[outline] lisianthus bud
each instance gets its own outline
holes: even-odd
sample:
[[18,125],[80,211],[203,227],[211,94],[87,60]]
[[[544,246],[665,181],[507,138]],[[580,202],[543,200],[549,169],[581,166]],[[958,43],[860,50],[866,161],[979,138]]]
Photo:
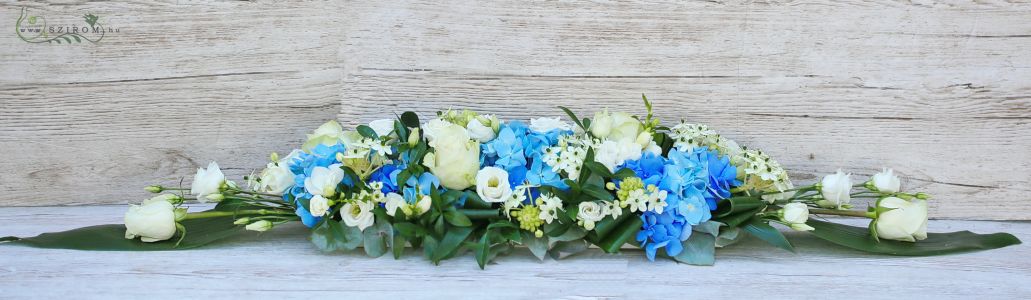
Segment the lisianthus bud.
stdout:
[[279,156],[277,152],[271,152],[270,155],[270,162],[278,162],[279,160]]
[[821,193],[824,199],[817,201],[818,205],[825,208],[832,208],[837,209],[848,208],[850,201],[850,193],[852,185],[850,174],[843,173],[840,169],[834,174],[828,175],[824,177],[820,184]]
[[882,172],[875,174],[871,176],[870,181],[877,191],[889,193],[895,193],[900,191],[900,181],[899,177],[894,174],[892,169],[885,168]]
[[329,201],[321,195],[314,195],[309,202],[309,210],[312,216],[319,217],[323,216],[327,214],[330,207]]
[[262,232],[266,231],[272,228],[273,226],[272,222],[271,222],[267,220],[261,220],[254,222],[245,226],[245,229],[253,231]]
[[191,187],[191,194],[195,195],[198,199],[203,201],[205,197],[211,194],[219,193],[223,188],[228,186],[227,182],[224,175],[220,169],[217,163],[213,161],[208,166],[206,169],[198,168],[198,169]]
[[225,199],[224,195],[219,193],[217,194],[210,194],[205,197],[208,200],[210,200],[214,202],[219,202]]
[[483,123],[479,119],[475,118],[467,123],[466,129],[470,137],[471,138],[481,143],[485,143],[490,141],[494,139],[496,135],[495,131],[490,127]]
[[637,137],[636,139],[636,143],[642,147],[642,149],[646,148],[650,145],[652,144],[653,137],[651,133],[646,131],[642,131]]
[[887,197],[877,201],[877,218],[870,224],[875,228],[875,232],[878,238],[912,242],[918,240],[922,240],[927,238],[926,228],[927,224],[927,205],[925,200],[916,199],[909,201],[895,197]]
[[241,218],[234,221],[234,225],[242,225],[250,223],[250,218],[244,217],[245,218]]
[[163,187],[158,185],[157,185],[146,186],[145,190],[152,193],[159,193],[163,191]]
[[591,133],[596,137],[602,139],[606,137],[611,133],[612,125],[613,120],[611,114],[608,113],[607,109],[602,111],[595,114],[594,118],[591,123],[590,128]]
[[414,128],[408,137],[407,142],[410,147],[414,147],[415,146],[419,143],[419,139],[420,129],[418,128]]
[[814,228],[806,224],[809,214],[807,204],[795,202],[786,204],[782,210],[780,210],[779,215],[782,222],[783,222],[795,230],[806,231],[814,230]]

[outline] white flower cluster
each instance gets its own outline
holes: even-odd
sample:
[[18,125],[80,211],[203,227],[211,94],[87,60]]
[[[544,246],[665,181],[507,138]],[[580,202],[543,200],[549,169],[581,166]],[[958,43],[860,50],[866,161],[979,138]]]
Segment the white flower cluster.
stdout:
[[649,185],[646,192],[646,189],[637,189],[629,192],[625,200],[621,200],[620,206],[629,208],[631,212],[640,212],[653,211],[659,214],[663,212],[664,207],[668,205],[665,200],[668,196],[667,191],[657,189],[657,187],[653,185]]
[[558,213],[562,210],[562,203],[561,199],[551,194],[543,193],[537,198],[537,204],[540,210],[538,218],[548,224],[552,223],[558,217]]
[[543,159],[546,164],[551,167],[554,172],[559,172],[564,171],[571,178],[578,178],[588,150],[595,143],[585,135],[567,135],[560,138],[557,146],[546,148]]
[[[370,190],[363,190],[349,199],[343,200],[345,202],[340,211],[341,218],[347,226],[356,227],[361,231],[373,225],[375,220],[373,210],[379,203],[384,203],[388,201],[387,195],[382,192],[382,182],[369,182]],[[327,211],[322,208],[328,209],[331,205],[328,203],[322,204],[323,198],[317,206],[316,200],[323,197],[316,196],[312,198],[310,206],[312,209],[312,216],[319,216],[325,215]]]
[[714,149],[718,149],[720,144],[721,137],[716,131],[709,128],[708,126],[700,124],[681,123],[670,128],[669,136],[674,140],[674,147],[682,151],[689,151],[699,147],[708,147]]

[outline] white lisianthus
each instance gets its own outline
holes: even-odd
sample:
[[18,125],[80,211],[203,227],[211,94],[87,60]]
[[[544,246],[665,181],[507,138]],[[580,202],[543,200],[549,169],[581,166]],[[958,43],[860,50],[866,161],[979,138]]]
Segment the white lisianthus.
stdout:
[[[610,133],[606,138],[622,142],[624,141],[635,142],[640,134],[641,134],[644,128],[640,121],[629,114],[621,112],[612,113],[612,128]],[[642,148],[648,144],[646,143],[644,145],[640,145],[637,147]]]
[[609,170],[614,172],[616,167],[628,160],[638,160],[642,155],[642,148],[634,142],[626,140],[620,141],[607,140],[599,144],[595,149],[595,160],[608,168]]
[[834,174],[828,175],[823,178],[820,184],[821,193],[824,199],[817,201],[818,205],[825,208],[829,208],[838,209],[847,208],[850,202],[850,194],[852,186],[852,182],[849,174],[843,173],[840,169]]
[[383,137],[390,135],[394,129],[394,119],[380,119],[378,120],[371,121],[368,125],[378,136]]
[[344,172],[341,168],[341,164],[334,164],[327,167],[316,167],[312,169],[310,176],[305,179],[304,186],[307,192],[313,195],[320,195],[326,197],[332,197],[336,192],[336,188],[343,179],[344,175]]
[[319,144],[330,146],[335,144],[342,140],[344,133],[342,126],[335,120],[331,120],[319,126],[319,127],[310,134],[307,135],[307,139],[301,148],[305,151],[309,151]]
[[509,182],[509,174],[503,169],[495,167],[486,167],[478,171],[476,178],[476,191],[480,198],[486,202],[491,203],[498,203],[503,202],[509,199],[513,191]]
[[[423,165],[429,168],[433,175],[437,176],[443,186],[449,189],[462,190],[474,184],[476,174],[479,170],[479,164],[480,146],[478,142],[471,140],[465,129],[460,126],[443,121],[443,125],[439,124],[433,131],[429,145],[434,149],[434,153],[429,153],[424,156]],[[431,130],[427,129],[426,134],[430,134]]]
[[471,138],[481,143],[485,143],[491,141],[496,137],[496,133],[488,124],[484,124],[477,118],[473,118],[467,123],[466,129],[470,137]]
[[889,168],[885,168],[879,173],[875,174],[871,176],[870,181],[877,190],[881,192],[894,193],[899,192],[901,184],[899,177],[894,174],[893,170]]
[[535,118],[531,119],[529,127],[532,131],[540,133],[546,133],[552,130],[560,130],[567,131],[572,129],[571,125],[557,117],[542,117],[540,118]]
[[875,231],[878,238],[903,241],[913,242],[927,238],[927,205],[926,200],[916,199],[909,201],[895,197],[887,197],[877,201],[877,218],[872,222],[871,226],[875,226]]
[[368,201],[356,201],[354,202],[344,204],[340,212],[341,218],[347,226],[356,227],[361,231],[373,225],[374,221],[374,216],[373,212],[374,204]]
[[594,229],[595,223],[601,221],[607,214],[607,212],[601,204],[593,201],[580,202],[577,217],[582,221],[584,228],[589,231]]
[[809,231],[814,230],[814,228],[806,224],[809,216],[809,212],[807,204],[795,202],[786,204],[780,212],[780,220],[795,230],[802,231]]
[[259,180],[254,188],[259,192],[281,195],[294,185],[295,176],[289,168],[290,161],[299,154],[299,150],[294,150],[290,155],[277,162],[269,163],[259,176]]
[[227,183],[225,177],[216,162],[212,161],[208,166],[207,169],[198,168],[198,169],[191,186],[191,194],[195,195],[197,199],[203,202],[208,195],[220,193],[222,186]]
[[247,225],[245,227],[246,230],[261,232],[263,232],[269,230],[273,227],[273,223],[267,220],[261,220],[254,222]]
[[170,239],[176,232],[176,215],[175,208],[164,196],[157,196],[146,201],[141,205],[131,205],[124,217],[124,222],[126,227],[125,238],[130,239],[140,237],[143,242],[155,242]]
[[596,113],[591,123],[590,128],[591,133],[594,137],[602,139],[608,137],[612,130],[612,125],[613,119],[607,108],[602,111]]
[[315,195],[310,199],[309,204],[309,210],[312,216],[319,217],[324,216],[327,214],[330,207],[329,201],[321,195]]
[[390,216],[395,216],[396,210],[401,209],[406,203],[403,197],[399,194],[391,192],[385,195],[386,200],[385,205],[386,213]]

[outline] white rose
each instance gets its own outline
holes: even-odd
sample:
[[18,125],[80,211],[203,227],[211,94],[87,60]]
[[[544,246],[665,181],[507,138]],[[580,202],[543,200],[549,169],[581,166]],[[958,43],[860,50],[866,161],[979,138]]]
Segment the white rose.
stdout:
[[[433,142],[437,135],[441,132],[452,126],[458,126],[454,124],[440,118],[436,118],[429,121],[421,126],[423,131],[423,135],[427,140],[429,142]],[[457,127],[461,128],[460,126]]]
[[[423,159],[423,163],[440,181],[442,186],[449,189],[462,190],[471,186],[475,183],[475,176],[479,169],[479,163],[480,147],[479,143],[470,139],[465,129],[455,124],[443,122],[447,124],[434,129],[433,138],[428,145],[434,148],[434,153],[427,153]],[[425,133],[430,134],[429,129]]]
[[895,193],[900,191],[900,185],[901,185],[899,177],[894,174],[892,169],[885,168],[879,173],[873,175],[870,180],[878,191],[882,192]]
[[[913,242],[927,238],[926,228],[927,224],[927,207],[926,200],[915,199],[911,201],[904,200],[896,197],[887,197],[877,201],[878,211],[883,211],[878,213],[877,217],[874,221],[877,237],[886,239]],[[891,209],[886,211],[883,209]]]
[[368,125],[378,136],[383,137],[390,135],[394,129],[394,119],[380,119],[378,120],[371,121]]
[[557,117],[543,117],[539,118],[535,118],[530,120],[530,125],[529,127],[532,131],[540,133],[546,133],[552,130],[560,130],[567,131],[572,129],[571,125]]
[[471,138],[476,140],[481,143],[485,143],[493,140],[496,136],[494,129],[480,122],[476,117],[468,122],[466,129],[468,133]]
[[613,119],[606,109],[596,113],[593,118],[590,125],[590,130],[593,136],[599,138],[603,139],[607,137],[611,132],[612,128],[612,123]]
[[[642,123],[631,115],[623,112],[612,113],[611,133],[606,137],[609,139],[619,141],[627,141],[632,142],[636,141],[638,137],[644,129]],[[638,146],[642,148],[644,146]]]
[[374,215],[372,211],[374,207],[374,203],[367,201],[358,201],[344,204],[340,212],[341,218],[347,226],[356,227],[361,231],[373,225],[374,221]]
[[607,214],[603,206],[596,202],[592,201],[586,201],[579,204],[579,210],[577,216],[583,223],[584,228],[589,231],[594,229],[595,223],[602,220]]
[[331,120],[319,126],[319,127],[310,134],[307,135],[307,139],[301,148],[305,151],[309,151],[319,144],[330,146],[335,144],[341,140],[344,132],[342,126],[335,120]]
[[783,222],[787,224],[793,229],[801,231],[807,231],[814,230],[814,228],[806,224],[809,214],[807,204],[795,202],[784,205],[780,217]]
[[310,176],[305,179],[304,186],[307,192],[313,195],[321,195],[325,197],[330,197],[335,195],[338,184],[343,180],[344,172],[341,168],[341,164],[334,164],[327,167],[316,167],[312,169]]
[[170,239],[176,232],[176,218],[175,207],[165,199],[156,197],[146,201],[141,205],[131,205],[124,218],[124,222],[126,227],[125,238],[130,239],[140,237],[143,242],[154,242]]
[[840,209],[847,206],[850,202],[850,192],[852,187],[851,174],[845,174],[840,169],[834,174],[828,175],[823,178],[821,182],[821,193],[824,199],[816,202],[822,207],[829,208]]
[[386,213],[390,216],[395,216],[396,210],[401,208],[407,203],[400,194],[394,193],[392,192],[385,195],[386,200],[385,205]]
[[486,167],[478,171],[476,178],[476,190],[481,199],[489,203],[498,203],[506,201],[512,195],[512,190],[509,181],[509,174],[503,169],[495,167]]
[[216,162],[212,161],[208,166],[207,169],[198,168],[198,169],[191,187],[191,194],[195,195],[197,199],[203,202],[207,195],[220,193],[221,187],[227,182],[224,175]]
[[321,195],[315,195],[309,202],[309,210],[312,216],[319,217],[324,216],[328,213],[329,207],[330,209],[329,201]]

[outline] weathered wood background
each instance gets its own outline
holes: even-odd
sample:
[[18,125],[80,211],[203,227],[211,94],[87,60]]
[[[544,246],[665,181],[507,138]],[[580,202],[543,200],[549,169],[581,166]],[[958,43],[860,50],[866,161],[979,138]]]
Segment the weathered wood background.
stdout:
[[[649,94],[663,119],[708,123],[744,144],[765,149],[787,165],[796,182],[809,182],[840,167],[863,177],[889,165],[905,176],[905,186],[933,193],[931,217],[965,219],[1031,219],[1031,39],[1031,4],[1017,1],[639,1],[492,1],[357,1],[335,2],[78,1],[0,2],[0,20],[9,27],[0,39],[0,206],[128,203],[146,197],[141,188],[151,183],[174,184],[211,160],[217,160],[231,176],[240,176],[262,166],[269,151],[287,152],[302,141],[303,134],[331,117],[352,125],[411,109],[426,114],[445,107],[470,108],[511,118],[562,114],[553,106],[563,104],[583,113],[603,107],[640,111],[640,93]],[[95,44],[43,45],[21,42],[12,28],[23,7],[50,17],[74,19],[89,11],[120,31]]]

